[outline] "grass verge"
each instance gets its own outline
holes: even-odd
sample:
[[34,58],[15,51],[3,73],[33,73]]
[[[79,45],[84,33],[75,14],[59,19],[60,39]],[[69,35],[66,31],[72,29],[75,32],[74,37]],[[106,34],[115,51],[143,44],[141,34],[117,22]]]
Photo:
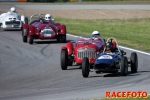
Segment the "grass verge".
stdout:
[[65,24],[67,27],[67,33],[82,36],[91,36],[91,34],[94,30],[98,30],[103,38],[107,39],[110,37],[115,37],[118,41],[119,44],[123,46],[134,48],[140,50],[148,52],[150,52],[150,18],[144,19],[108,19],[103,19],[87,20],[71,19],[57,18],[56,17],[55,22],[59,22]]

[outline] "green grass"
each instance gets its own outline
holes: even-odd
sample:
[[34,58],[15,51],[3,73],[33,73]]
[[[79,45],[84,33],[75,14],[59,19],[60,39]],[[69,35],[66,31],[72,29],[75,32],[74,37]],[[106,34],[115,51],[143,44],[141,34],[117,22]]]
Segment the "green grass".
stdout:
[[144,19],[116,19],[110,20],[106,19],[98,20],[87,20],[71,19],[57,18],[56,17],[55,22],[59,22],[65,24],[67,27],[67,33],[81,36],[85,35],[86,36],[91,36],[91,33],[95,30],[101,31],[100,32],[102,37],[106,39],[107,39],[110,37],[115,37],[118,41],[119,44],[123,46],[134,48],[136,49],[145,51],[150,52],[150,18]]

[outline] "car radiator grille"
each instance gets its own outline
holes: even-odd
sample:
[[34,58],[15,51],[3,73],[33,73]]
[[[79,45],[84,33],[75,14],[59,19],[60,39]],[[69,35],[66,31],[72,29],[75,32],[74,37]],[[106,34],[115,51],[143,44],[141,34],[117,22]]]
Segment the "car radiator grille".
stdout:
[[20,21],[8,21],[10,22],[5,22],[7,26],[8,25],[13,25],[11,24],[16,25],[20,25]]
[[96,64],[95,67],[95,69],[105,69],[109,67],[108,64]]
[[[85,57],[91,58],[90,57],[96,58],[97,56],[96,52],[95,54],[95,49],[91,48],[93,49],[89,48],[86,50],[84,50],[78,49],[78,59],[83,59]],[[83,49],[83,48],[82,47],[82,49]]]

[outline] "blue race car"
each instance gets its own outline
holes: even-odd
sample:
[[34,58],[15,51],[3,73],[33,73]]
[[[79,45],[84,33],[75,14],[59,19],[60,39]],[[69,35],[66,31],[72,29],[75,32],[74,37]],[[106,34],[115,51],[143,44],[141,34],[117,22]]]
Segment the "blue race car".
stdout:
[[133,52],[132,51],[131,56],[129,59],[126,57],[126,52],[125,52],[119,48],[118,44],[115,38],[112,37],[108,39],[106,43],[106,47],[105,47],[103,52],[98,56],[96,61],[95,62],[94,66],[90,67],[92,66],[89,64],[89,59],[86,57],[84,57],[82,64],[82,74],[84,78],[88,77],[90,71],[94,71],[98,74],[103,72],[112,73],[117,73],[120,69],[120,72],[122,76],[126,76],[128,73],[128,67],[131,67],[131,72],[136,73],[138,68],[138,57],[136,53],[137,52]]

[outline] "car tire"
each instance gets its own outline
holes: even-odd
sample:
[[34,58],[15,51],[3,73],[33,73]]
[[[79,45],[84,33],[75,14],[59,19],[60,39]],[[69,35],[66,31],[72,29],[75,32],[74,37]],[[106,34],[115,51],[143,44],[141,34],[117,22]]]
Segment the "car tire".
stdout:
[[123,56],[121,60],[121,74],[122,76],[126,76],[128,73],[128,64],[127,57]]
[[90,68],[89,67],[89,59],[86,57],[83,58],[82,67],[82,74],[84,78],[88,77],[89,75]]
[[130,59],[131,61],[131,71],[132,73],[136,73],[138,68],[138,58],[136,52],[132,52],[131,55]]
[[56,38],[57,42],[60,42],[60,37],[59,36]]
[[26,43],[27,41],[27,36],[23,36],[23,42]]
[[61,42],[64,43],[66,42],[66,35],[62,35],[61,38]]
[[25,17],[25,21],[24,24],[28,24],[28,19],[29,18]]
[[29,36],[29,44],[33,44],[34,38],[33,36]]
[[28,30],[27,29],[23,29],[23,35],[22,33],[23,37],[23,42],[26,43],[27,41],[27,36],[26,35],[28,34]]
[[61,60],[60,58],[61,62],[61,68],[62,70],[66,70],[67,68],[67,61],[68,57],[67,59],[68,55],[67,50],[61,50],[61,58],[60,56]]

